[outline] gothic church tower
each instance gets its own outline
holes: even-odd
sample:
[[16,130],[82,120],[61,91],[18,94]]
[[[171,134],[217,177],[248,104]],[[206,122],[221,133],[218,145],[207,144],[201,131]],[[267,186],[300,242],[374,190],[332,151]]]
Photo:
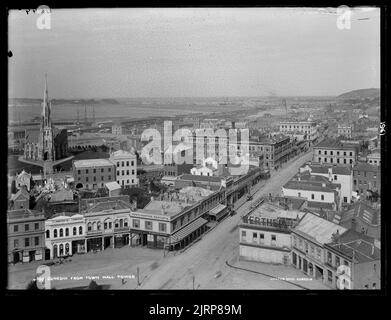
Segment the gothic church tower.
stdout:
[[42,119],[40,133],[42,139],[40,144],[41,154],[42,160],[48,160],[52,161],[55,160],[54,149],[53,133],[51,117],[51,102],[49,101],[47,81],[47,77],[45,74],[45,83],[44,96],[42,106]]

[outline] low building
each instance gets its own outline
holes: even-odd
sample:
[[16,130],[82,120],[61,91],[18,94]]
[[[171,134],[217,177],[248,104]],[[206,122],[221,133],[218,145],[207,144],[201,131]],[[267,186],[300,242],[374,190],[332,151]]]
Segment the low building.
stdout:
[[64,257],[71,256],[76,253],[86,253],[86,225],[84,216],[80,214],[71,214],[61,213],[45,221],[45,239],[46,249],[50,252],[45,254],[50,259],[54,259],[60,257]]
[[351,203],[352,199],[353,185],[353,173],[352,168],[348,165],[330,165],[308,164],[303,167],[299,169],[301,173],[307,171],[312,175],[322,176],[328,179],[332,183],[338,183],[341,187],[341,197],[343,203]]
[[164,167],[163,172],[164,176],[172,177],[176,177],[181,175],[184,174],[190,174],[190,170],[195,166],[193,164],[189,164],[183,163],[185,164],[167,163],[169,164],[165,164]]
[[44,259],[45,239],[45,227],[44,222],[45,218],[43,213],[38,211],[26,209],[21,209],[17,210],[10,210],[7,212],[8,246],[8,262],[11,263],[36,261]]
[[116,165],[116,180],[119,185],[123,187],[126,186],[133,186],[138,185],[137,170],[137,156],[133,153],[122,150],[118,150],[110,154],[110,161]]
[[359,163],[353,167],[353,188],[358,194],[363,195],[369,195],[368,192],[372,192],[376,191],[380,196],[381,190],[381,175],[380,166],[373,165],[366,163]]
[[333,140],[324,140],[313,148],[313,162],[323,164],[349,164],[354,165],[357,160],[357,156],[358,152],[357,147],[351,145],[343,144],[337,141]]
[[104,188],[105,183],[109,182],[116,181],[116,172],[114,163],[107,159],[87,159],[85,160],[81,160],[73,161],[73,172],[76,188],[95,189]]
[[121,192],[121,187],[118,183],[113,181],[114,182],[108,182],[105,184],[105,188],[107,189],[109,197],[119,196]]
[[349,230],[324,245],[325,253],[325,271],[327,271],[327,277],[325,283],[332,288],[337,289],[351,289],[355,290],[376,289],[381,289],[381,265],[380,244],[375,239],[353,230]]
[[252,209],[249,213],[242,217],[239,227],[240,242],[239,247],[240,259],[257,261],[266,263],[291,264],[290,253],[291,255],[291,233],[290,228],[294,226],[305,213],[297,210],[287,210],[275,204],[265,202],[256,208]]
[[314,279],[327,283],[330,275],[325,267],[325,254],[324,245],[331,242],[335,234],[343,234],[347,229],[332,222],[326,220],[308,212],[303,217],[299,222],[292,230],[292,265]]

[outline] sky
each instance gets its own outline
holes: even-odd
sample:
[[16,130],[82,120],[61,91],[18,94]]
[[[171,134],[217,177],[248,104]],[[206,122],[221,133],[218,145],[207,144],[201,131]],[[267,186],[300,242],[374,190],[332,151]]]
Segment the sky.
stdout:
[[37,25],[38,13],[15,10],[9,12],[8,27],[8,48],[13,52],[9,60],[9,98],[42,98],[44,76],[47,72],[50,97],[60,99],[91,98],[182,97],[287,96],[332,96],[356,89],[380,87],[380,10],[376,8],[352,8],[350,29],[338,29],[337,24],[338,15],[335,8],[167,8],[104,9],[51,9],[50,29],[39,29]]

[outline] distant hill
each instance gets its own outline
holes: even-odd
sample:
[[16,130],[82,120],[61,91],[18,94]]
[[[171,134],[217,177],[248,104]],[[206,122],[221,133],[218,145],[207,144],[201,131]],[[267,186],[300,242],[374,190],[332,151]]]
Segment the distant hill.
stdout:
[[337,97],[337,99],[342,100],[364,100],[369,99],[367,100],[379,99],[380,97],[380,89],[378,88],[370,88],[366,89],[362,89],[350,91],[342,94]]

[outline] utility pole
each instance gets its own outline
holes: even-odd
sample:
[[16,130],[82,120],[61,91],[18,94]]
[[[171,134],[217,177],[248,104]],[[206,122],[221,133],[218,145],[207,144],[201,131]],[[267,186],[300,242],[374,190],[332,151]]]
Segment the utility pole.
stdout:
[[140,286],[139,273],[139,267],[137,267],[137,286]]

